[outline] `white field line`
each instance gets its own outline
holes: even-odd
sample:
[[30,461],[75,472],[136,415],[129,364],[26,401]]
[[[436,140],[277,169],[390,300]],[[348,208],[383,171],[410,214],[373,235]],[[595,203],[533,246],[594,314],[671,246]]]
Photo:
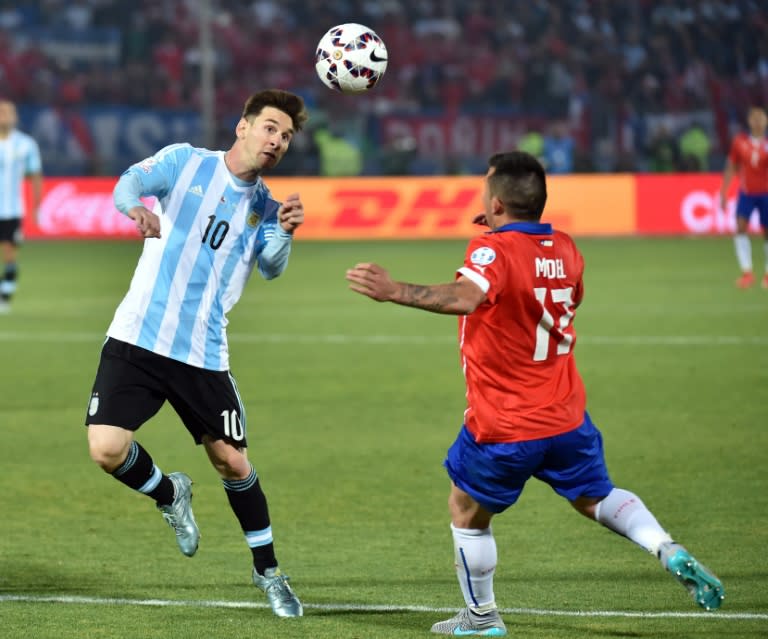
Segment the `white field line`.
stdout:
[[[409,345],[455,343],[457,338],[452,335],[399,335],[299,334],[277,334],[271,333],[255,334],[233,333],[228,336],[231,343],[270,343],[281,344],[286,343],[343,345],[347,344],[392,345],[402,344]],[[590,345],[699,346],[768,346],[768,336],[710,335],[656,335],[640,336],[636,335],[616,336],[581,335],[577,338],[579,343]],[[105,339],[104,334],[80,332],[70,332],[0,331],[0,342],[26,342],[97,343]]]
[[[269,604],[249,601],[140,599],[78,596],[71,595],[26,595],[0,594],[0,603],[16,602],[25,603],[49,603],[79,605],[114,605],[160,607],[222,608],[233,609],[269,609]],[[768,620],[768,613],[711,612],[644,612],[609,610],[581,611],[555,610],[528,608],[501,608],[500,613],[512,615],[605,618],[611,617],[626,618],[690,618],[716,620]],[[333,604],[305,604],[304,609],[343,612],[407,612],[456,613],[456,608],[413,605],[390,605],[341,603]]]

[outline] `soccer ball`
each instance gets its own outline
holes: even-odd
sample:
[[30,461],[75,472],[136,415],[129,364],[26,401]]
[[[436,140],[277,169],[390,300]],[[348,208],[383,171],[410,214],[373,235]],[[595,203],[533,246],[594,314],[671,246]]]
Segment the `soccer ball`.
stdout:
[[332,27],[320,40],[317,47],[315,62],[316,72],[324,84],[331,89],[350,94],[364,92],[374,87],[386,71],[388,58],[386,46],[382,40],[372,29],[358,23],[347,23]]

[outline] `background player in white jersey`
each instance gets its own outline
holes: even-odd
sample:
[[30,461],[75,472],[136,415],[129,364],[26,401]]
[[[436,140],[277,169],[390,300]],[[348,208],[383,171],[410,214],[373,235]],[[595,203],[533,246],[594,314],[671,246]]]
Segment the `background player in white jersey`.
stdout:
[[[191,479],[184,473],[163,474],[145,449],[134,439],[134,433],[168,400],[197,444],[201,443],[218,474],[253,555],[253,583],[265,592],[275,614],[284,617],[302,616],[303,608],[276,561],[267,502],[256,473],[246,454],[246,415],[237,387],[229,369],[225,316],[239,298],[254,267],[266,280],[279,276],[287,266],[293,232],[305,219],[299,194],[290,194],[281,205],[273,200],[260,175],[277,164],[286,152],[294,134],[302,128],[308,117],[302,98],[281,90],[265,90],[249,97],[235,130],[236,138],[229,151],[212,151],[176,143],[126,170],[113,191],[117,208],[133,220],[146,241],[128,292],[119,306],[106,336],[86,418],[91,457],[101,468],[126,485],[153,498],[169,525],[174,529],[180,551],[190,557],[196,552],[200,535],[191,507]],[[147,210],[139,197],[153,195],[158,199],[154,211]]]
[[16,291],[18,272],[17,262],[18,256],[18,248],[22,235],[22,220],[24,213],[24,206],[22,194],[22,184],[25,177],[30,177],[32,189],[32,210],[36,213],[40,205],[42,192],[42,164],[38,145],[32,137],[16,129],[18,119],[15,105],[9,101],[0,99],[0,249],[2,253],[3,267],[2,278],[0,282],[0,312],[8,312],[10,299]]

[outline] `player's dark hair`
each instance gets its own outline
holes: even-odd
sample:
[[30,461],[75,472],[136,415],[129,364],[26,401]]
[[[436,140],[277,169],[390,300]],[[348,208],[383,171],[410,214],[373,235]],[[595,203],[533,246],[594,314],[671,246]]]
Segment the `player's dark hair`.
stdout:
[[507,213],[519,219],[537,221],[541,218],[547,198],[545,171],[540,163],[535,157],[528,153],[520,151],[507,152],[495,154],[488,159],[489,167],[493,167],[495,171],[488,179],[489,191],[492,197],[498,197],[503,204]]
[[252,95],[246,100],[241,117],[247,119],[251,116],[258,116],[265,107],[272,107],[284,112],[291,117],[293,127],[295,131],[300,131],[309,118],[303,99],[298,95],[279,89],[267,89]]

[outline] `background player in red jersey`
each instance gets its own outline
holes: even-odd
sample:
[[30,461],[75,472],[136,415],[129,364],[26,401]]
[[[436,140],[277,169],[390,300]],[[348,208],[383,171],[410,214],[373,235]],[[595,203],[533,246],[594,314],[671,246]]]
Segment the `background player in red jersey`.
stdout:
[[750,134],[740,133],[734,137],[725,166],[721,191],[721,207],[725,210],[728,188],[733,177],[738,174],[740,185],[736,208],[737,231],[734,240],[737,258],[742,274],[735,284],[741,288],[749,288],[754,282],[751,246],[748,231],[749,220],[753,211],[757,209],[764,238],[764,247],[766,264],[762,284],[762,288],[768,288],[768,139],[765,134],[768,127],[768,116],[765,109],[758,107],[753,107],[748,110],[747,119]]
[[464,423],[444,462],[452,483],[449,501],[457,576],[466,605],[455,617],[434,624],[433,633],[453,635],[505,636],[507,632],[494,600],[493,581],[498,552],[490,525],[492,517],[516,502],[527,480],[534,477],[547,483],[579,512],[648,550],[690,591],[697,604],[708,610],[720,607],[724,594],[721,582],[668,535],[639,497],[629,491],[613,486],[606,467],[601,435],[586,411],[585,390],[572,353],[576,340],[573,323],[575,312],[583,297],[583,259],[570,236],[540,221],[546,200],[546,180],[543,168],[534,157],[521,151],[492,155],[483,188],[484,221],[491,231],[471,240],[454,282],[426,286],[394,281],[382,266],[362,262],[346,272],[351,289],[378,301],[388,301],[433,312],[459,315],[459,341],[467,395]]

